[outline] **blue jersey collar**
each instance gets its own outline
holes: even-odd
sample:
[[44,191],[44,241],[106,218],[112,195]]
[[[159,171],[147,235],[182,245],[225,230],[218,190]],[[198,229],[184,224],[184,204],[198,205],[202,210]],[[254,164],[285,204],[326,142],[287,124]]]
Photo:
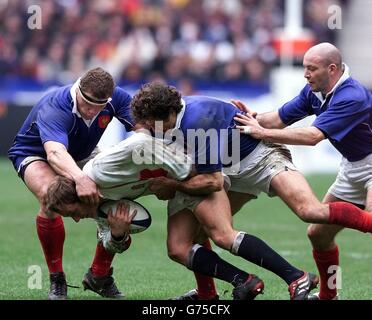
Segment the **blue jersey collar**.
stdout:
[[72,99],[73,104],[72,113],[76,114],[79,117],[81,117],[81,115],[78,110],[77,107],[77,101],[76,94],[77,96],[76,90],[78,87],[80,83],[80,77],[72,86],[70,90],[70,92]]

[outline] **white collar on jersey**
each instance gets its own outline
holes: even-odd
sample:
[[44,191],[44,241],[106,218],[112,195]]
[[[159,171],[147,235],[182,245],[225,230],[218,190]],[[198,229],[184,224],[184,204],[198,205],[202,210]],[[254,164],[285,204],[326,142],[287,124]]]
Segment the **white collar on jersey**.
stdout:
[[80,77],[72,86],[70,90],[70,92],[73,102],[73,106],[72,113],[77,114],[78,117],[81,117],[81,115],[78,110],[77,107],[77,93],[76,89],[77,89],[80,83]]
[[181,122],[183,118],[185,112],[186,104],[184,100],[184,99],[181,98],[182,109],[181,110],[177,115],[176,119],[176,123],[174,129],[172,130],[178,129],[180,128]]
[[76,114],[79,118],[82,118],[82,119],[89,128],[91,125],[98,115],[98,114],[92,119],[91,120],[87,120],[82,117],[80,113],[77,108],[77,97],[76,99],[77,93],[77,89],[80,83],[80,79],[82,78],[78,78],[78,79],[72,86],[70,90],[71,98],[72,96],[73,104],[72,113]]
[[344,70],[343,74],[331,90],[326,95],[324,99],[323,96],[321,92],[313,92],[316,97],[323,103],[327,98],[330,95],[345,81],[350,77],[350,71],[348,66],[344,63],[342,63]]

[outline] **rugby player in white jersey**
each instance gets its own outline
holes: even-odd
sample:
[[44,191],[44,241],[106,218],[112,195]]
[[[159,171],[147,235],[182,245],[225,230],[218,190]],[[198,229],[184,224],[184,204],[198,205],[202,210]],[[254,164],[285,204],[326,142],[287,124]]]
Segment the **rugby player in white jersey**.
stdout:
[[[97,155],[84,166],[83,170],[97,185],[104,198],[116,200],[123,198],[133,199],[153,193],[151,187],[152,179],[163,176],[179,180],[184,180],[193,175],[191,168],[191,162],[184,153],[183,146],[180,150],[174,142],[169,144],[165,141],[143,133],[136,133],[129,138]],[[98,228],[98,238],[107,250],[113,253],[121,253],[128,248],[131,240],[128,233],[131,220],[134,216],[129,214],[128,207],[119,205],[115,216],[110,212],[107,218],[98,217],[98,206],[81,202],[77,196],[73,181],[63,177],[57,177],[50,185],[47,192],[47,203],[49,209],[62,215],[71,217],[76,221],[85,218],[93,218],[97,220]],[[252,299],[263,290],[263,282],[253,274],[249,274],[225,261],[214,253],[213,261],[206,260],[204,264],[213,264],[217,258],[219,266],[224,269],[224,277],[219,278],[230,283],[236,287],[240,285],[237,275],[243,275],[244,280],[248,279],[254,286],[241,297],[234,297],[241,299]],[[201,202],[203,198],[178,194],[169,205],[171,214],[177,214],[178,207],[184,214],[185,210],[193,211],[195,206]],[[170,199],[174,197],[175,190],[165,194],[156,194],[159,199]],[[91,278],[85,277],[83,281],[84,288],[98,292],[91,287]],[[201,225],[195,227],[195,237],[193,241],[197,242]],[[198,176],[199,182],[209,177],[202,174]],[[212,185],[210,190],[204,190],[208,193],[214,192]]]

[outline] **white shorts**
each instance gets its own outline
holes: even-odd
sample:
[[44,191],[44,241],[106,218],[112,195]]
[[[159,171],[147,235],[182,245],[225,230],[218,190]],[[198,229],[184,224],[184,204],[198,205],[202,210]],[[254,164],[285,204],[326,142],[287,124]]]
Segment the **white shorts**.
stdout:
[[24,169],[23,168],[28,166],[31,163],[35,161],[41,161],[48,162],[46,158],[39,156],[29,156],[25,158],[24,158],[20,165],[19,166],[17,170],[17,172],[22,172],[20,171]]
[[372,188],[372,154],[371,154],[361,160],[353,162],[349,162],[346,158],[342,158],[339,171],[335,181],[328,190],[329,193],[336,197],[345,201],[361,205],[365,205],[368,190]]
[[204,200],[204,196],[194,196],[190,195],[180,192],[177,191],[174,198],[168,201],[167,208],[168,216],[171,216],[183,210],[187,209],[191,211],[192,212],[194,212],[195,208]]
[[229,171],[229,176],[231,183],[230,191],[250,194],[257,197],[262,191],[270,196],[275,196],[275,193],[270,190],[271,180],[278,174],[283,171],[290,170],[297,170],[292,162],[292,158],[289,150],[284,145],[265,142],[261,141],[251,153],[240,162],[240,171],[234,174],[233,172]]
[[[259,193],[264,192],[271,196],[276,196],[270,189],[271,180],[279,173],[286,170],[297,170],[292,161],[290,151],[284,145],[269,143],[261,141],[251,153],[240,162],[239,171],[234,174],[232,170],[228,169],[228,176],[229,180],[225,179],[225,190],[249,194],[257,197]],[[197,206],[205,198],[201,197],[192,196],[177,192],[175,197],[168,202],[168,216],[172,215],[184,209],[188,209],[193,212]],[[226,186],[230,185],[227,190]]]
[[[182,210],[187,209],[193,212],[199,204],[199,203],[203,201],[205,197],[203,196],[194,196],[190,195],[180,192],[177,191],[174,198],[168,201],[167,208],[168,216],[174,215]],[[226,192],[227,192],[231,185],[231,183],[229,177],[225,175],[223,175],[224,179],[224,188]]]

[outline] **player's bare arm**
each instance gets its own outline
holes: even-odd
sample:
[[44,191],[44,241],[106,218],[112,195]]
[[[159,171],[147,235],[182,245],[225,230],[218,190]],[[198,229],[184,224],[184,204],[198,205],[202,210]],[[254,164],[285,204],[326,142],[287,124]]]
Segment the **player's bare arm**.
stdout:
[[283,123],[277,111],[272,111],[274,112],[269,112],[258,114],[257,114],[256,118],[258,122],[262,127],[270,129],[281,129],[286,127],[286,124]]
[[64,145],[60,143],[52,141],[49,141],[44,144],[44,148],[47,154],[48,162],[55,171],[59,174],[66,177],[71,178],[75,181],[76,185],[76,190],[78,195],[82,202],[97,205],[100,199],[100,194],[97,186],[94,181],[84,174],[82,170],[77,166],[75,162],[67,151]]
[[194,195],[207,195],[213,192],[219,191],[223,189],[224,180],[221,172],[216,172],[212,173],[199,174],[194,176],[187,180],[183,181],[179,181],[172,179],[164,177],[160,177],[153,180],[149,188],[155,193],[157,193],[154,190],[158,191],[162,189],[173,190],[182,192],[187,194]]
[[152,180],[149,185],[149,188],[159,200],[169,200],[173,198],[174,198],[176,190],[175,187],[177,183],[177,181],[173,179],[164,177],[159,177]]
[[284,130],[278,129],[267,129],[261,126],[257,120],[249,115],[244,115],[238,114],[234,119],[239,122],[243,124],[243,125],[235,127],[243,133],[248,134],[257,139],[265,140],[270,142],[287,144],[296,145],[306,145],[313,146],[326,138],[323,132],[317,128],[313,126],[305,128],[288,128]]

